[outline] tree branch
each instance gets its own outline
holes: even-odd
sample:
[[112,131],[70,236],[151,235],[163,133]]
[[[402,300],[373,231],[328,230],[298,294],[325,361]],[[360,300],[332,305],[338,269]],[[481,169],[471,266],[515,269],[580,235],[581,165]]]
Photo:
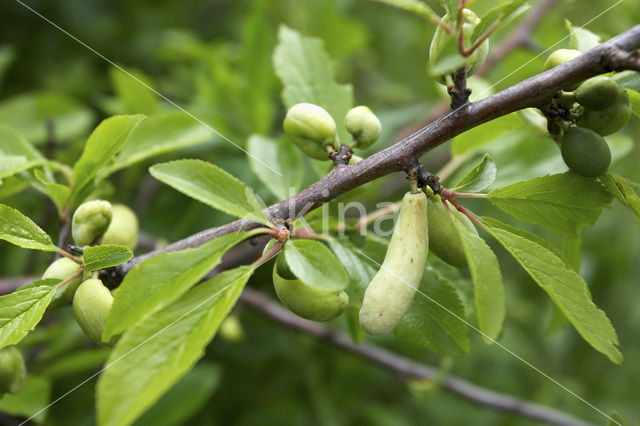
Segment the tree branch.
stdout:
[[[440,373],[434,368],[403,357],[384,349],[365,343],[356,344],[347,336],[318,323],[305,320],[296,316],[259,292],[246,288],[239,299],[241,303],[258,311],[280,324],[293,329],[301,331],[339,347],[390,370],[405,380],[410,379],[436,379]],[[457,377],[449,375],[441,383],[442,388],[448,392],[479,405],[514,414],[559,426],[588,426],[592,424],[573,417],[563,412],[521,399],[480,387]]]
[[[319,181],[292,197],[265,209],[266,214],[275,220],[299,217],[354,188],[390,173],[403,170],[423,154],[452,138],[474,127],[499,117],[524,108],[540,106],[562,88],[612,70],[622,71],[628,64],[612,60],[640,47],[640,24],[592,49],[580,56],[550,70],[537,75],[473,104],[469,104],[449,113],[444,117],[391,146],[359,162],[346,166],[337,167]],[[155,251],[134,258],[112,271],[114,282],[119,282],[132,267],[160,253],[198,246],[214,238],[234,232],[256,228],[262,225],[245,219],[241,219],[222,226],[206,230]]]

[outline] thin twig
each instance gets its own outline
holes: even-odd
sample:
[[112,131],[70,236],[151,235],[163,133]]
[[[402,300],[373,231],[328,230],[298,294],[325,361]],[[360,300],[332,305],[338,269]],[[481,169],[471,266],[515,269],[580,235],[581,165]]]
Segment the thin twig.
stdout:
[[[388,369],[403,379],[436,379],[440,372],[435,368],[401,356],[382,348],[366,343],[356,344],[347,336],[318,323],[309,321],[296,316],[276,303],[271,301],[268,297],[257,291],[246,288],[239,299],[241,303],[256,310],[280,324],[293,329],[298,330],[325,341]],[[592,424],[578,419],[563,412],[528,401],[480,387],[457,377],[450,375],[442,380],[441,385],[444,390],[479,405],[559,426],[592,426]]]

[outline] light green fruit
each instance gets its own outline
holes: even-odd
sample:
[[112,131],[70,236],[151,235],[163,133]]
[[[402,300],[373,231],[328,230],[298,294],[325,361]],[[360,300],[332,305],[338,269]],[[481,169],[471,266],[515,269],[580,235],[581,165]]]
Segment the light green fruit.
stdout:
[[624,93],[623,89],[617,84],[615,80],[607,76],[597,76],[584,81],[576,90],[576,100],[584,107],[594,110],[598,110],[606,108],[616,103]]
[[287,266],[283,255],[279,255],[273,270],[273,281],[275,290],[278,297],[285,306],[295,314],[303,318],[315,321],[328,321],[337,317],[347,308],[349,301],[348,295],[343,291],[336,292],[332,291],[323,291],[309,286],[297,279],[288,279],[284,277],[293,277]]
[[390,331],[399,323],[409,308],[422,277],[428,252],[429,241],[427,211],[427,196],[421,191],[417,193],[407,193],[403,198],[397,222],[382,265],[380,269],[366,289],[361,309],[359,314],[360,324],[364,331],[370,334],[382,334]]
[[105,322],[114,300],[112,295],[108,288],[104,286],[101,280],[97,279],[88,279],[79,286],[75,293],[73,301],[73,308],[76,320],[79,325],[85,333],[89,337],[96,343],[107,346],[112,346],[118,338],[116,337],[112,338],[109,342],[102,342],[102,333]]
[[[553,68],[577,57],[581,55],[581,51],[570,49],[558,49],[550,54],[543,66],[545,71],[547,71]],[[566,90],[574,91],[578,87],[579,83],[573,85],[566,88]]]
[[628,122],[632,113],[629,101],[628,94],[626,93],[619,97],[617,102],[610,106],[599,110],[595,110],[587,108],[584,109],[582,117],[578,120],[577,125],[590,129],[596,132],[602,136],[606,136],[616,132],[625,126]]
[[571,60],[581,55],[581,51],[570,49],[558,49],[550,54],[546,60],[544,64],[544,70],[546,71]]
[[599,176],[607,170],[611,161],[611,152],[604,138],[597,133],[589,129],[578,127],[573,127],[563,135],[561,147],[562,158],[570,169],[575,172],[584,176],[591,177]]
[[336,125],[334,120],[328,112],[321,107],[310,103],[300,103],[291,107],[287,113],[283,125],[286,134],[304,153],[313,158],[320,160],[329,160],[327,150],[328,145],[338,150],[339,146]]
[[367,106],[358,106],[349,110],[345,118],[345,126],[347,130],[352,136],[354,140],[354,146],[364,150],[377,141],[381,133],[381,123],[375,114]]
[[0,397],[5,393],[17,394],[22,390],[26,376],[26,367],[22,355],[16,347],[12,346],[8,346],[0,350]]
[[[440,259],[453,266],[461,268],[467,266],[467,260],[465,254],[464,249],[452,217],[442,202],[440,195],[436,195],[429,198],[428,204],[429,230],[429,250],[436,254]],[[468,217],[449,204],[450,210],[457,219],[461,221],[468,230],[478,235],[477,231]]]
[[[44,279],[59,279],[63,281],[78,273],[80,269],[80,265],[67,257],[62,257],[51,264],[45,271],[42,277]],[[75,292],[82,280],[82,276],[81,275],[56,290],[50,303],[47,309],[55,309],[71,302]]]
[[[447,34],[441,26],[437,26],[429,51],[429,62],[431,70],[441,57],[444,57],[453,54],[454,50],[459,53],[457,37],[457,32],[453,34]],[[466,60],[466,73],[468,77],[474,74],[483,64],[489,52],[489,41],[487,38]],[[473,32],[480,20],[480,19],[472,10],[464,8],[463,13],[463,38],[465,48],[470,48],[472,44],[471,39]],[[446,85],[445,75],[433,75],[439,83]],[[442,19],[443,23],[452,26],[451,19],[447,13]]]
[[84,203],[77,208],[72,219],[72,236],[76,245],[81,246],[89,245],[101,238],[108,228],[112,218],[112,207],[109,202],[101,200],[95,200]]
[[114,204],[112,207],[112,219],[110,224],[102,239],[102,244],[116,244],[126,246],[133,250],[136,248],[138,240],[138,220],[136,214],[128,206],[121,204]]

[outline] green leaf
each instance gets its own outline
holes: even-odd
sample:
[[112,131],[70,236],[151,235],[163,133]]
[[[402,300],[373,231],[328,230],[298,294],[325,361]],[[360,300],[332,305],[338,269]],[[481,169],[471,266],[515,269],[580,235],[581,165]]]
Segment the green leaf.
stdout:
[[29,187],[29,183],[20,177],[18,176],[14,176],[4,179],[0,183],[0,200],[8,198],[24,190]]
[[204,161],[186,159],[153,165],[149,170],[152,176],[164,183],[185,194],[216,209],[237,217],[254,221],[272,227],[261,207],[251,190],[242,182],[219,167]]
[[241,58],[240,63],[243,82],[241,93],[242,103],[246,108],[246,112],[248,128],[257,133],[266,134],[270,131],[273,121],[273,114],[275,105],[272,101],[272,94],[279,83],[273,69],[271,58],[275,43],[275,36],[270,22],[264,19],[265,14],[269,13],[271,5],[267,0],[252,1],[251,11],[246,14],[243,20],[243,30],[241,46]]
[[569,20],[565,19],[565,25],[570,34],[569,37],[569,48],[572,49],[577,50],[583,53],[600,44],[601,38],[597,35],[582,27],[574,27]]
[[48,123],[52,124],[56,140],[68,140],[80,137],[88,130],[93,120],[93,114],[90,109],[83,106],[72,99],[59,94],[49,93],[35,93],[16,96],[0,103],[0,124],[9,125],[21,135],[34,144],[42,144],[47,138],[47,131]]
[[4,156],[0,158],[0,180],[14,175],[19,172],[27,170],[37,166],[41,164],[41,162],[35,161],[29,161],[23,156]]
[[494,140],[503,135],[523,128],[523,124],[516,113],[512,113],[487,122],[481,125],[467,131],[455,138],[452,143],[452,155],[456,156],[479,149],[483,145]]
[[452,21],[452,25],[457,24],[457,12],[459,4],[459,0],[438,0],[438,3],[445,9],[447,14],[451,17],[455,17],[455,21]]
[[427,266],[420,285],[419,292],[416,296],[406,315],[394,330],[396,337],[418,347],[427,348],[441,356],[461,356],[469,351],[470,345],[463,304],[455,289],[431,267]]
[[115,155],[122,147],[135,127],[145,118],[141,115],[124,115],[111,117],[102,121],[91,134],[87,141],[82,154],[73,167],[73,182],[72,197],[73,201],[80,201],[74,199],[84,187],[88,183],[93,179],[102,168],[108,165]]
[[512,226],[504,223],[496,219],[489,217],[482,217],[481,221],[490,227],[503,229],[511,233],[518,235],[522,237],[533,241],[542,246],[551,252],[555,255],[560,258],[564,258],[564,254],[556,247],[554,246],[548,241],[533,233],[527,231],[523,229]]
[[371,0],[376,2],[381,3],[407,11],[412,13],[431,22],[441,19],[439,17],[428,5],[421,1],[417,0]]
[[350,278],[350,282],[347,291],[350,303],[358,305],[362,302],[366,288],[378,271],[378,265],[373,265],[369,259],[364,258],[357,252],[360,250],[355,247],[346,239],[342,240],[335,238],[330,238],[328,242],[331,249],[335,254],[336,257],[348,272]]
[[636,91],[631,90],[627,90],[627,92],[629,96],[629,100],[631,108],[632,111],[634,115],[640,117],[640,93]]
[[607,424],[607,426],[626,426],[626,422],[624,420],[618,413],[614,412],[613,412],[610,419]]
[[111,82],[120,104],[120,112],[126,114],[152,114],[158,112],[159,108],[159,98],[152,90],[145,86],[154,87],[148,76],[137,70],[131,69],[126,69],[126,73],[115,67],[109,69],[109,75]]
[[45,251],[56,251],[56,247],[53,243],[50,236],[29,218],[17,210],[0,203],[0,239],[5,240],[20,247]]
[[30,143],[14,130],[10,127],[0,123],[0,153],[4,156],[22,156],[29,161],[33,161],[44,160],[44,158]]
[[62,213],[69,199],[71,192],[70,188],[68,186],[49,181],[49,180],[43,170],[37,168],[34,172],[35,177],[43,184],[46,191],[48,195],[57,207],[59,213]]
[[47,408],[50,402],[51,390],[51,383],[49,379],[44,377],[28,374],[22,390],[17,394],[5,394],[0,400],[0,412],[19,417],[30,419],[29,423],[37,424],[41,424],[45,421],[47,414]]
[[34,328],[41,319],[55,291],[54,285],[61,281],[58,279],[47,279],[45,280],[37,280],[28,285],[24,286],[9,294],[0,297],[0,348],[18,343],[28,332]]
[[595,178],[587,178],[571,172],[561,174],[551,175],[516,183],[512,185],[492,191],[487,195],[492,203],[502,210],[523,221],[535,223],[557,232],[562,235],[577,236],[581,228],[592,225],[597,219],[605,206],[611,202],[612,197]]
[[528,6],[523,6],[526,0],[512,0],[490,9],[482,18],[480,22],[474,29],[471,39],[472,44],[480,38],[493,27],[503,25],[510,21],[510,20],[523,13],[528,9]]
[[485,154],[480,163],[471,170],[456,184],[455,191],[472,193],[479,192],[490,186],[494,181],[496,177],[497,169],[494,162],[493,162],[488,154]]
[[609,173],[607,173],[600,178],[608,191],[626,206],[628,206],[634,213],[640,222],[640,195],[634,188],[628,180],[622,177]]
[[300,102],[312,103],[321,106],[331,114],[337,124],[340,140],[347,143],[351,137],[341,124],[348,111],[353,105],[353,90],[351,85],[341,85],[336,82],[331,59],[324,49],[323,42],[319,39],[303,36],[296,31],[282,25],[279,30],[279,43],[274,53],[273,60],[275,69],[284,86],[282,96],[286,109]]
[[[52,357],[52,362],[46,364],[46,368],[43,369],[41,374],[52,380],[82,374],[90,375],[105,363],[111,351],[111,348],[99,347],[88,349],[83,349],[75,350],[69,353],[64,353],[64,355]],[[60,344],[67,350],[69,343],[63,343],[65,339],[57,335]],[[51,345],[48,349],[47,355],[51,356],[52,350]]]
[[623,88],[635,91],[640,93],[640,72],[627,70],[613,74],[612,78]]
[[450,74],[461,67],[466,65],[467,61],[467,58],[461,55],[460,52],[457,38],[453,36],[446,36],[441,42],[438,47],[429,58],[429,71],[432,76],[437,77],[441,76],[445,74]]
[[135,426],[170,426],[184,424],[194,415],[203,408],[221,382],[222,368],[209,362],[200,362],[172,387],[147,411],[136,421]]
[[85,271],[93,271],[118,265],[127,261],[133,257],[133,253],[129,247],[118,245],[98,245],[85,248],[83,251],[83,258]]
[[212,279],[191,289],[167,309],[161,310],[137,324],[123,335],[112,352],[97,385],[97,397],[98,425],[103,426],[129,425],[155,402],[194,365],[203,354],[206,346],[215,334],[221,323],[235,303],[253,270],[251,266],[242,266],[235,269],[223,272]]
[[287,264],[292,273],[299,279],[306,284],[317,289],[325,291],[340,291],[346,289],[349,284],[349,275],[335,255],[323,244],[317,241],[309,240],[295,240],[288,242],[285,246],[284,253]]
[[104,327],[103,334],[105,341],[125,330],[149,314],[167,306],[180,297],[209,272],[218,265],[224,253],[247,236],[247,232],[241,232],[220,237],[203,244],[199,247],[159,254],[135,266],[128,272],[115,295],[114,302],[108,316]]
[[346,290],[349,297],[349,305],[344,314],[347,324],[347,330],[354,342],[361,342],[366,336],[366,334],[359,324],[359,312],[366,288],[369,284],[377,272],[378,266],[371,263],[371,261],[358,253],[360,250],[352,245],[347,239],[330,238],[328,242],[331,249],[348,272],[350,279],[350,283]]
[[505,295],[499,263],[494,253],[482,238],[468,230],[459,220],[454,218],[454,222],[465,252],[474,288],[474,296],[479,329],[483,334],[483,338],[488,344],[497,338],[501,330],[506,315],[505,304]]
[[[295,194],[299,191],[305,171],[305,167],[302,156],[299,150],[295,149],[291,149],[291,143],[287,140],[282,138],[278,140],[258,135],[253,135],[249,138],[247,147],[249,164],[252,170],[275,196],[282,200],[286,199]],[[280,175],[275,174],[270,168],[275,169]],[[264,165],[269,164],[269,169]]]
[[557,256],[539,244],[501,228],[489,227],[490,233],[516,259],[532,278],[549,296],[585,340],[597,350],[604,354],[615,363],[620,364],[624,358],[617,348],[618,340],[615,330],[604,312],[593,304],[587,284],[574,270],[569,267]]
[[132,131],[126,142],[109,167],[103,171],[104,176],[120,169],[125,168],[151,157],[198,144],[211,139],[213,132],[207,127],[180,111],[170,111],[155,114],[147,117]]

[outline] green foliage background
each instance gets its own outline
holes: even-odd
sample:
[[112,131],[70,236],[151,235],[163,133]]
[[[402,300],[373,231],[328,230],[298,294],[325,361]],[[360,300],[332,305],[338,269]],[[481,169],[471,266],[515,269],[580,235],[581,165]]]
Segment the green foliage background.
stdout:
[[[386,132],[370,153],[396,140],[401,129],[419,122],[445,94],[426,73],[427,53],[434,26],[407,13],[372,2],[352,0],[281,0],[125,2],[63,0],[55,2],[33,1],[30,6],[199,117],[243,148],[254,133],[278,137],[284,110],[280,95],[282,88],[271,63],[280,24],[322,39],[335,67],[337,82],[353,84],[356,104],[368,104],[380,117]],[[475,406],[437,390],[437,384],[403,383],[391,373],[322,342],[282,328],[246,308],[237,312],[245,335],[239,342],[217,337],[198,366],[140,420],[140,424],[168,424],[255,425],[259,424],[382,425],[432,424],[527,425],[536,423]],[[548,335],[552,303],[503,249],[490,242],[500,259],[507,297],[507,318],[500,342],[607,413],[616,410],[631,424],[640,417],[638,394],[640,378],[640,242],[638,224],[631,211],[614,202],[594,226],[583,231],[582,275],[589,284],[595,302],[607,312],[619,335],[625,363],[618,367],[594,350],[569,326]],[[15,123],[15,96],[46,93],[65,98],[49,100],[52,111],[67,111],[66,121],[56,122],[53,141],[47,141],[45,122],[26,118],[21,130],[46,155],[70,164],[78,158],[87,135],[101,119],[116,113],[150,113],[173,108],[19,4],[7,3],[0,17],[0,122]],[[217,164],[252,187],[268,204],[279,201],[250,168],[246,154],[216,135],[199,144],[140,163],[113,174],[106,198],[132,206],[140,216],[142,232],[170,242],[233,219],[154,181],[147,172],[152,163],[193,156]],[[471,331],[471,353],[459,359],[442,359],[430,352],[403,345],[391,337],[371,339],[402,354],[442,367],[479,385],[553,406],[594,422],[605,423],[597,413],[495,345],[487,346]],[[106,350],[88,347],[68,308],[47,319],[48,328],[40,328],[23,341],[25,349],[52,340],[29,366],[34,376],[26,387],[34,396],[21,415],[57,398],[95,372],[108,355]],[[567,35],[564,18],[580,26],[614,2],[590,1],[559,2],[533,32],[535,43],[548,48]],[[50,424],[92,424],[94,420],[94,378],[35,419]],[[539,72],[545,57],[519,47],[493,68],[486,79],[498,91]],[[57,234],[58,221],[54,205],[33,190],[12,194],[0,187],[0,201],[26,213],[53,236]],[[0,246],[1,276],[41,275],[51,254],[19,249],[3,242]],[[626,0],[587,27],[606,39],[640,22],[640,1]],[[397,201],[405,190],[403,175],[382,178],[349,196],[373,207],[379,201]],[[634,140],[627,154],[613,166],[613,171],[640,182],[640,120],[634,117],[623,133]],[[273,295],[269,267],[255,272],[248,285]],[[445,161],[452,144],[447,144],[424,158],[432,172]],[[530,156],[523,144],[501,156],[503,166]],[[464,203],[479,213],[504,218],[482,201]],[[522,18],[500,29],[491,40],[494,47]],[[540,227],[525,226],[560,246],[561,239]],[[509,175],[510,182],[533,177],[526,168]],[[471,5],[479,14],[494,5],[486,0]],[[11,400],[0,400],[0,411],[11,412]],[[300,185],[316,180],[308,173]],[[567,47],[567,39],[555,47]]]

